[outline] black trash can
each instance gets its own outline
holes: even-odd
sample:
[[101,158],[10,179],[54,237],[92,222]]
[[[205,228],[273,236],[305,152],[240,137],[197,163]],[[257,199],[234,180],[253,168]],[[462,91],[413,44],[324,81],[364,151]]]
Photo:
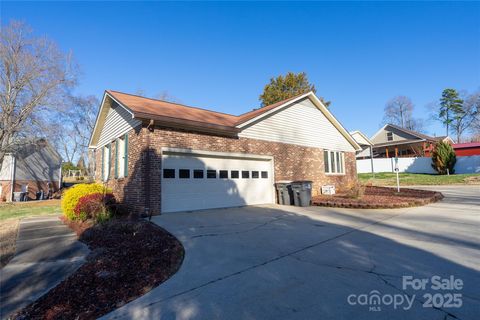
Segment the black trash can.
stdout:
[[37,192],[36,195],[36,200],[44,200],[44,194],[43,190],[41,190]]
[[291,185],[291,181],[280,181],[275,184],[276,186],[277,193],[278,199],[278,203],[281,205],[292,205],[293,203],[293,193]]
[[292,186],[294,201],[294,205],[303,207],[310,206],[311,200],[312,181],[295,181],[290,185]]

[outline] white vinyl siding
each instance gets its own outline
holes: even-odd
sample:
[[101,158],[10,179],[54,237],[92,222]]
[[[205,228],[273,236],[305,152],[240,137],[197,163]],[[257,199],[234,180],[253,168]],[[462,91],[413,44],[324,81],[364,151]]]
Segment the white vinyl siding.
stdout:
[[271,141],[325,149],[332,149],[351,152],[355,151],[351,144],[327,118],[308,98],[280,111],[270,115],[258,122],[252,124],[239,133],[240,137]]
[[324,165],[325,173],[330,174],[345,174],[345,163],[344,152],[324,150]]
[[109,143],[113,140],[121,136],[137,126],[141,125],[141,121],[137,119],[132,118],[132,115],[125,109],[117,104],[113,103],[112,107],[109,111],[106,117],[105,122],[100,135],[99,141],[97,146],[101,147]]

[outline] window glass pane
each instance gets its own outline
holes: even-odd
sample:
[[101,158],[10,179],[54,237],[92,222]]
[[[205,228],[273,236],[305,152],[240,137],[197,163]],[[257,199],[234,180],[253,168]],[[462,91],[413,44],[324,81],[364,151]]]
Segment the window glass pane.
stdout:
[[340,152],[336,152],[336,161],[337,171],[335,171],[339,173],[343,172],[341,170],[341,163]]
[[391,132],[387,132],[387,141],[392,141],[393,139],[393,133]]
[[249,178],[249,171],[242,171],[242,178],[247,179]]
[[216,170],[207,170],[207,178],[210,179],[216,179]]
[[228,171],[226,170],[220,170],[219,173],[219,178],[223,179],[227,179],[228,177]]
[[194,174],[193,174],[195,179],[202,179],[204,176],[204,170],[202,170],[196,169],[195,171],[194,169]]
[[345,163],[345,157],[343,151],[341,154],[341,172],[344,173],[345,173],[345,167],[344,169]]
[[184,179],[190,178],[190,170],[188,169],[179,169],[179,178]]
[[262,171],[261,173],[261,177],[265,179],[268,178],[268,172],[266,171]]
[[259,178],[259,171],[252,171],[252,178]]
[[163,178],[175,178],[175,169],[163,169]]
[[234,179],[239,178],[239,171],[237,170],[232,170],[231,173],[231,178]]
[[335,152],[332,152],[330,153],[331,157],[331,173],[335,173],[336,172],[335,169]]
[[330,172],[329,165],[329,152],[325,150],[324,153],[324,160],[325,172],[328,173]]

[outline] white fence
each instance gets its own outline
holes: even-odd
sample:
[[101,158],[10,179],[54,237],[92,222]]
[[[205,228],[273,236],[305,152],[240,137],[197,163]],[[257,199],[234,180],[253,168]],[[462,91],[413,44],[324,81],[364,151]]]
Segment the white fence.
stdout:
[[[431,166],[432,161],[430,157],[422,157],[412,158],[398,158],[399,172],[416,173],[435,174],[437,173]],[[463,157],[457,157],[457,161],[454,168],[456,173],[480,173],[480,156],[465,156]],[[394,172],[395,164],[394,158],[377,158],[373,160],[373,164],[374,172]],[[371,159],[363,159],[361,160],[357,160],[357,173],[372,173],[372,166]]]

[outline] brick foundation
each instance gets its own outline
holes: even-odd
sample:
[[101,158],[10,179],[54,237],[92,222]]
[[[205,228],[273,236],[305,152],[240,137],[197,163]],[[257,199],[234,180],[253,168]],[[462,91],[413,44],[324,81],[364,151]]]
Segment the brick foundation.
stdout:
[[[130,210],[136,213],[143,213],[147,207],[155,214],[159,214],[161,206],[161,147],[182,148],[209,151],[247,153],[274,156],[274,172],[276,181],[283,180],[313,180],[313,195],[317,195],[320,191],[320,186],[326,184],[334,184],[338,190],[345,189],[357,180],[355,157],[355,152],[345,152],[345,175],[326,175],[324,171],[323,149],[243,138],[234,138],[156,127],[152,133],[144,126],[129,132],[128,168],[129,176],[122,179],[114,179],[115,143],[112,144],[111,153],[111,165],[110,178],[106,185],[112,189],[116,197]],[[101,151],[98,150],[96,158],[96,180],[101,181]],[[147,160],[151,165],[146,166]]]

